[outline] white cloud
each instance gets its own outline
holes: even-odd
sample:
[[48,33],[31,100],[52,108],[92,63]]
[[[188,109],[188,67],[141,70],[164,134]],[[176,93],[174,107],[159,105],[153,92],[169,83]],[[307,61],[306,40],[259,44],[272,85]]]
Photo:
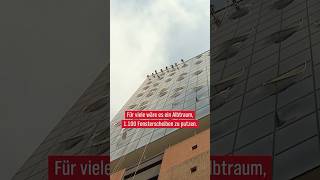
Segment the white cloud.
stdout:
[[[204,41],[200,37],[205,37],[208,42],[204,42],[205,48],[209,49],[209,0],[140,0],[121,0],[111,0],[111,52],[111,66],[110,70],[111,86],[111,94],[110,117],[113,117],[142,83],[148,74],[157,69],[163,68],[173,62],[168,57],[182,57],[183,55],[171,54],[175,51],[167,47],[173,48],[183,45],[192,47],[192,43],[190,45],[179,42],[172,42],[176,35],[181,33],[174,30],[178,29],[183,34],[186,41],[190,40],[194,41],[195,37],[199,36],[199,41]],[[196,49],[199,51],[199,47],[193,47]]]

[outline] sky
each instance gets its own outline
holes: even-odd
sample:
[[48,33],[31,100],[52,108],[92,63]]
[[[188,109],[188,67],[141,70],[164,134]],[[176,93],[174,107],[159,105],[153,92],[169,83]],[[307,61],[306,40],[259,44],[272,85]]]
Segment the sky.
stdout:
[[0,35],[0,109],[0,180],[9,180],[44,139],[83,92],[94,80],[106,65],[109,38],[107,39],[109,28],[107,28],[108,19],[106,15],[108,7],[106,1],[70,0],[57,0],[53,1],[33,0],[28,1],[22,0],[2,0],[0,4],[0,20],[1,24]]
[[135,0],[111,0],[111,4],[110,43],[111,47],[110,51],[111,55],[110,62],[111,98],[110,115],[111,119],[122,107],[143,82],[146,78],[146,75],[159,69],[180,61],[180,59],[188,59],[210,49],[210,42],[209,23],[210,19],[209,14],[209,8],[210,0]]

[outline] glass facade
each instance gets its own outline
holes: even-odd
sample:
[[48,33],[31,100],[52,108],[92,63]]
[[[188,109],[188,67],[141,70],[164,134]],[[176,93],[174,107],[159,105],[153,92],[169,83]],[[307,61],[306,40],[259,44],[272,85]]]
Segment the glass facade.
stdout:
[[68,155],[87,154],[85,155],[109,154],[109,140],[107,135],[110,133],[108,125],[109,117],[108,111],[109,107],[108,99],[109,87],[108,83],[109,77],[109,71],[107,66],[98,77],[86,91],[82,95],[73,106],[65,115],[62,119],[33,153],[22,166],[12,179],[13,180],[46,180],[48,175],[48,155]]
[[124,118],[124,110],[182,110],[196,110],[196,118],[199,119],[209,114],[209,95],[210,89],[209,85],[210,79],[209,58],[210,52],[208,51],[186,61],[181,61],[171,66],[165,67],[161,70],[148,76],[138,90],[133,95],[113,119],[111,123],[111,137],[110,150],[111,160],[116,159],[160,138],[178,129],[121,129],[121,125],[120,121]]
[[211,155],[217,155],[235,154],[240,155],[271,155],[273,159],[273,179],[290,179],[320,165],[319,136],[319,105],[320,59],[319,55],[320,47],[320,27],[318,23],[320,19],[320,2],[316,0],[271,1],[267,0],[244,0],[239,3],[240,10],[245,8],[249,11],[247,14],[243,13],[237,17],[229,16],[239,10],[234,6],[216,12],[215,16],[221,20],[221,24],[211,22],[211,42],[212,92],[213,100],[211,124]]

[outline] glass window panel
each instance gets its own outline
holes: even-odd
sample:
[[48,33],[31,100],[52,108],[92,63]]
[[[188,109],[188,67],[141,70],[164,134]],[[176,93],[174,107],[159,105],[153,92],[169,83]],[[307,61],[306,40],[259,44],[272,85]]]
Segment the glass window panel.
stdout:
[[165,135],[165,131],[167,130],[164,129],[159,129],[155,131],[154,132],[152,136],[151,141],[154,141],[164,136]]
[[247,126],[243,127],[242,128],[238,130],[238,134],[237,138],[236,147],[239,148],[251,142],[272,132],[273,132],[274,126],[274,113],[272,113],[252,123]]
[[165,134],[166,135],[167,135],[175,131],[175,130],[179,130],[176,128],[167,128]]
[[184,107],[188,107],[192,105],[195,105],[196,103],[196,99],[194,98],[195,99],[190,99],[185,101],[184,103]]
[[147,144],[148,143],[149,143],[152,133],[149,133],[149,134],[141,138],[138,144],[137,148],[139,148]]
[[235,134],[233,133],[231,134],[226,136],[221,139],[214,141],[210,143],[212,148],[210,148],[211,154],[212,155],[225,155],[231,152],[232,152],[233,145],[234,141]]
[[315,114],[312,114],[307,117],[292,124],[278,131],[277,131],[276,135],[275,148],[276,153],[278,153],[308,138],[317,134],[317,124]]
[[259,118],[275,110],[275,96],[270,96],[270,97],[259,102],[254,105],[249,107],[243,111],[241,118],[240,125],[243,125]]
[[231,116],[225,119],[218,122],[215,122],[215,119],[213,119],[214,121],[211,125],[211,140],[215,140],[235,130],[237,126],[237,124],[239,117],[239,113],[236,114]]
[[202,98],[202,99],[196,102],[196,105],[197,109],[201,109],[202,107],[210,105],[209,104],[209,99],[207,96],[206,98]]
[[131,143],[127,145],[127,150],[126,148],[125,154],[126,154],[136,149],[137,145],[139,141],[140,140],[135,140],[137,141],[131,142]]
[[[317,136],[313,138],[280,154],[275,157],[274,162],[274,171],[275,169],[274,175],[275,179],[290,179],[296,176],[301,174],[301,172],[306,172],[306,171],[319,165],[320,164],[319,141],[318,136]],[[298,163],[291,163],[293,162],[300,162]]]
[[199,119],[203,117],[204,117],[209,114],[210,111],[209,104],[208,105],[201,108],[202,109],[197,109],[196,114],[196,118]]
[[235,154],[242,155],[246,155],[250,154],[255,155],[272,155],[273,139],[273,135],[269,135],[269,136],[263,138],[247,146],[246,146],[235,152]]

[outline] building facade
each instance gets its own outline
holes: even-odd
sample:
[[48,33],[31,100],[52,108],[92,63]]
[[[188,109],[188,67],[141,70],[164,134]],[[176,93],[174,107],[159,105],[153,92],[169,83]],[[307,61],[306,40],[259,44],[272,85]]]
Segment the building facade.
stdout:
[[49,134],[18,171],[11,180],[47,180],[48,172],[48,155],[78,155],[82,154],[89,155],[109,155],[109,140],[108,135],[110,131],[108,126],[109,116],[109,70],[107,66],[88,89],[83,94],[63,118]]
[[265,155],[272,156],[272,176],[274,180],[319,178],[320,153],[319,149],[320,145],[319,132],[320,74],[320,1],[316,0],[243,0],[230,2],[228,6],[219,10],[212,11],[211,28],[211,86],[212,92],[211,144],[211,155]]
[[[111,155],[111,179],[168,179],[185,174],[189,179],[209,177],[209,90],[210,73],[209,66],[209,50],[189,60],[181,61],[148,76],[141,86],[113,119],[108,128],[109,114],[109,72],[107,67],[84,93],[39,146],[14,176],[12,180],[46,180],[48,172],[48,155]],[[196,118],[200,120],[200,128],[196,129],[121,129],[119,122],[123,119],[123,112],[128,109],[143,110],[141,109],[179,110],[183,109],[196,111]],[[183,148],[189,156],[178,156]],[[110,144],[108,135],[110,135]]]
[[[184,174],[186,179],[196,179],[199,177],[204,177],[209,178],[209,113],[210,109],[209,102],[210,87],[209,50],[195,57],[185,61],[183,60],[149,74],[138,90],[136,91],[111,122],[110,145],[111,168],[112,174],[110,178],[114,180],[123,179],[172,179]],[[200,120],[200,128],[196,129],[150,128],[141,129],[121,129],[121,122],[124,118],[124,110],[149,110],[194,110],[196,113],[196,118]],[[188,152],[192,152],[187,157],[180,153],[184,149]],[[195,149],[192,149],[193,145]]]

